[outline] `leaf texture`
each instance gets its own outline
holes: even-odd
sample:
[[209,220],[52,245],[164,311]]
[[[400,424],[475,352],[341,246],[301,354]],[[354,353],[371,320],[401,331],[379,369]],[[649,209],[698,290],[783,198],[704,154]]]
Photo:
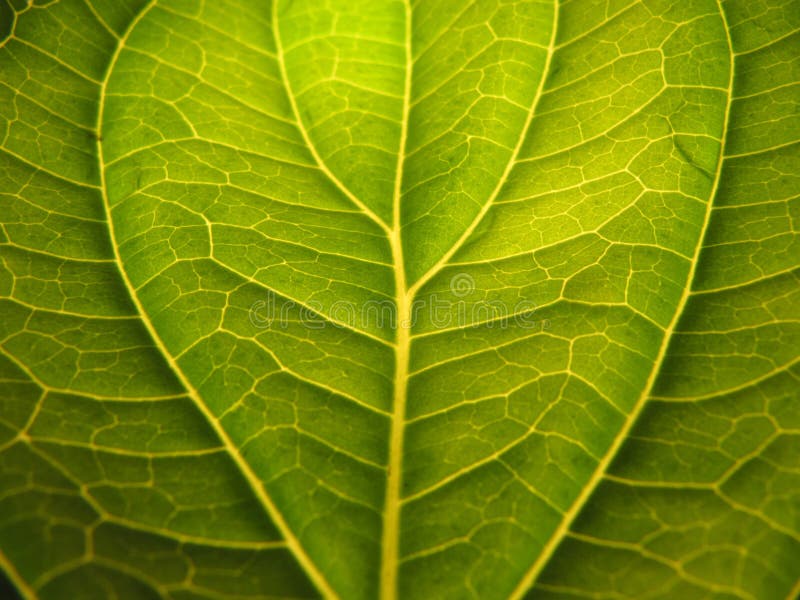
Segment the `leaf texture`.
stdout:
[[222,0],[4,0],[0,6],[0,564],[24,598],[576,598],[793,599],[800,591],[800,5],[796,0],[371,0]]

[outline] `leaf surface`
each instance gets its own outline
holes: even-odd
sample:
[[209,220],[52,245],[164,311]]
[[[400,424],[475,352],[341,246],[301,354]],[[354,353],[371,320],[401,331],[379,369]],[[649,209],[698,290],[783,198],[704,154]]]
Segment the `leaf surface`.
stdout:
[[800,590],[800,285],[800,193],[800,4],[795,0],[654,0],[330,1],[70,0],[30,2],[0,1],[0,550],[0,564],[23,596],[33,598],[237,598],[254,597],[431,598],[793,598]]

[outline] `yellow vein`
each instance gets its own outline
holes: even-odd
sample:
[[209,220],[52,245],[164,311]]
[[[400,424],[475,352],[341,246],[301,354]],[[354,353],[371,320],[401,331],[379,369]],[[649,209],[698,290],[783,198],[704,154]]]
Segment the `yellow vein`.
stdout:
[[53,453],[45,445],[39,446],[38,442],[49,443],[37,437],[25,439],[30,451],[58,472],[78,490],[77,495],[95,511],[99,517],[89,529],[93,530],[104,523],[112,524],[139,532],[143,532],[176,541],[181,544],[191,544],[223,549],[231,549],[254,550],[272,548],[286,548],[285,540],[268,540],[264,541],[215,538],[193,535],[152,525],[145,522],[132,520],[109,512],[96,501],[85,484],[78,479],[60,462],[53,457]]
[[[23,38],[15,36],[14,40],[18,43],[27,47],[49,59],[71,73],[83,80],[96,85],[100,85],[101,82],[81,71],[56,55],[29,41]],[[48,85],[44,87],[49,87],[52,89],[57,89]],[[63,91],[64,87],[59,89]]]
[[[232,459],[266,512],[278,529],[295,558],[322,594],[328,597],[336,597],[332,589],[308,555],[258,478],[221,425],[207,406],[168,350],[146,313],[123,266],[111,220],[111,209],[108,196],[102,143],[99,138],[97,150],[101,177],[103,202],[112,246],[122,279],[149,335],[197,408],[201,412],[225,447]],[[106,92],[111,73],[131,33],[148,12],[152,10],[158,0],[150,0],[133,20],[123,35],[112,56],[100,90],[97,130],[101,131],[104,116]]]
[[[318,309],[311,308],[310,304],[292,296],[286,291],[269,287],[266,283],[239,271],[212,256],[208,259],[222,269],[242,279],[267,291],[268,294],[273,293],[284,298],[312,314],[316,314],[322,317],[335,326],[354,334],[366,337],[385,346],[393,346],[393,343],[366,330],[357,328],[354,324],[323,313]],[[163,269],[147,280],[148,281],[140,285],[138,289],[143,289],[145,285],[164,273],[167,269]],[[376,291],[358,286],[353,286],[361,289],[365,289],[369,294],[377,295]],[[176,262],[191,262],[191,258],[187,260]]]
[[21,162],[38,172],[44,173],[48,175],[78,187],[97,190],[101,187],[96,184],[80,181],[59,173],[47,167],[35,164],[29,159],[24,156],[17,153],[4,146],[0,148],[0,156],[4,153]]
[[[257,343],[275,362],[280,372],[284,373],[301,382],[313,387],[318,390],[332,394],[338,397],[353,403],[380,416],[385,417],[388,413],[383,409],[368,403],[344,391],[330,386],[302,374],[286,366],[272,350],[259,339],[247,338],[225,329],[220,329],[216,331],[221,331],[240,340]],[[236,403],[224,412],[220,418],[236,407]],[[203,339],[209,339],[217,332],[214,332]],[[364,366],[352,361],[350,362],[358,367]],[[297,340],[301,338],[294,338]]]
[[286,66],[283,46],[278,23],[278,0],[272,0],[272,28],[276,46],[276,56],[286,94],[299,130],[306,145],[320,169],[330,181],[334,183],[346,197],[383,230],[387,235],[391,235],[391,230],[385,222],[349,190],[341,181],[327,166],[319,154],[302,121],[296,99],[288,77]]
[[[207,20],[195,19],[202,24],[202,27],[206,28],[222,36],[236,45],[271,59],[275,59],[275,54],[257,46],[249,44],[232,33],[220,27],[217,27]],[[159,9],[165,12],[190,21],[195,18],[167,6],[160,6]],[[246,68],[249,65],[241,65]],[[270,76],[264,74],[265,78]]]
[[444,267],[463,245],[480,224],[496,200],[518,159],[538,106],[543,95],[548,73],[551,65],[557,33],[559,13],[559,0],[554,0],[553,20],[550,40],[546,52],[546,56],[538,86],[520,136],[503,172],[489,197],[473,220],[453,246],[424,274],[410,288],[411,294],[420,289]]
[[[130,50],[139,54],[169,69],[183,73],[191,77],[200,84],[204,85],[213,91],[221,95],[235,103],[245,107],[267,118],[291,125],[294,125],[294,120],[278,115],[269,112],[265,109],[250,103],[243,98],[237,96],[219,86],[204,78],[203,71],[196,72],[163,59],[158,55],[148,51],[139,49],[131,48]],[[260,130],[260,133],[271,134],[282,142],[297,145],[295,141],[290,139],[281,137],[271,131]],[[178,110],[177,106],[179,99],[168,103]],[[126,94],[124,95],[136,96],[136,94]],[[271,79],[269,80],[278,83],[282,83]],[[150,97],[146,95],[143,97]]]
[[7,558],[4,552],[0,549],[0,570],[2,570],[21,595],[26,600],[35,600],[38,596],[35,591],[19,573],[16,569],[12,561]]
[[691,265],[683,292],[672,318],[666,330],[648,379],[640,395],[622,427],[597,467],[594,473],[573,503],[529,570],[525,574],[511,595],[513,599],[521,598],[536,581],[543,568],[547,565],[562,541],[568,534],[573,522],[577,517],[605,476],[608,469],[636,422],[653,390],[661,367],[666,357],[670,341],[691,295],[691,288],[696,275],[700,254],[713,210],[714,199],[719,188],[729,121],[733,91],[733,49],[726,17],[719,0],[718,6],[728,38],[729,56],[729,77],[727,89],[727,98],[723,122],[719,154],[714,181],[705,210],[704,219],[695,248]]
[[91,0],[84,3],[97,21],[117,42],[120,38],[118,33],[112,29],[108,22],[102,16],[97,10]]
[[59,563],[57,567],[46,572],[37,578],[36,583],[37,587],[44,588],[62,576],[88,565],[100,566],[110,570],[114,570],[141,584],[157,592],[160,598],[167,597],[168,586],[152,576],[153,571],[143,571],[136,567],[121,563],[103,556],[94,555],[92,549],[87,547],[84,554],[75,559]]
[[413,64],[411,44],[412,40],[412,10],[409,0],[405,0],[405,53],[406,67],[401,124],[401,133],[398,151],[393,200],[393,226],[389,236],[395,267],[395,292],[397,297],[396,332],[396,355],[393,402],[389,449],[389,461],[386,484],[381,558],[380,595],[383,600],[395,600],[398,592],[398,564],[401,505],[400,500],[402,477],[408,375],[411,338],[410,333],[413,296],[407,285],[401,233],[401,217],[400,206],[407,139]]
[[[477,470],[486,464],[497,462],[506,467],[524,487],[528,489],[530,493],[536,497],[560,516],[564,511],[542,492],[534,487],[522,477],[518,475],[508,463],[503,459],[503,455],[513,448],[518,447],[535,437],[546,438],[555,435],[554,432],[540,431],[538,427],[543,419],[548,415],[549,410],[545,410],[539,415],[534,423],[530,425],[526,433],[513,439],[500,448],[444,476],[423,488],[403,498],[402,504],[408,504],[430,495],[451,483]],[[567,437],[568,443],[579,446],[587,455],[591,456],[590,452],[581,444]],[[557,436],[563,439],[567,436]]]
[[198,448],[167,451],[149,450],[137,451],[115,446],[110,446],[99,444],[93,440],[89,442],[85,442],[41,435],[35,437],[37,443],[88,450],[98,454],[104,454],[135,457],[144,457],[152,459],[196,457],[224,453],[224,448],[220,446],[205,448]]
[[611,548],[638,554],[647,560],[656,562],[668,568],[684,580],[704,589],[717,592],[724,592],[745,600],[756,600],[753,596],[744,592],[740,588],[730,585],[718,584],[695,575],[687,571],[685,564],[669,557],[669,555],[660,554],[638,543],[597,538],[593,536],[571,532],[570,537],[584,544],[602,548]]
[[794,600],[800,596],[800,578],[799,576],[794,585],[786,597],[786,600]]
[[756,378],[748,380],[736,386],[716,390],[702,395],[692,396],[652,396],[651,399],[667,403],[696,403],[700,401],[718,398],[724,396],[730,396],[747,389],[754,388],[773,378],[787,373],[792,369],[800,364],[800,358],[796,357],[791,361],[761,375]]

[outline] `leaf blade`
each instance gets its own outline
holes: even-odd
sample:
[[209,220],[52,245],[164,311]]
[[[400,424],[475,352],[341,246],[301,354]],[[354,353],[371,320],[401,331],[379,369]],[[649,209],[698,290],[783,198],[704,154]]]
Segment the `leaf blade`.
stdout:
[[[259,7],[165,2],[136,18],[138,3],[66,1],[15,11],[11,37],[0,42],[0,89],[20,118],[0,110],[3,147],[0,191],[15,203],[0,235],[3,343],[0,445],[4,486],[3,555],[42,598],[73,594],[170,597],[264,594],[342,597],[455,595],[563,597],[576,593],[695,595],[780,598],[798,587],[791,562],[798,556],[796,455],[795,240],[793,221],[797,27],[791,2],[772,2],[754,17],[742,3],[701,1],[678,6],[662,2],[561,3],[556,44],[539,77],[495,90],[536,63],[547,3],[422,3],[400,21],[400,3],[370,4],[341,21],[351,38],[337,39],[337,5],[331,14],[310,2],[310,35],[285,47],[270,34],[278,12],[286,40],[302,29],[304,3]],[[300,71],[302,51],[329,67],[338,51],[351,100],[369,104],[387,81],[397,91],[385,136],[355,110],[320,120],[319,111],[341,86]],[[430,186],[436,154],[459,148],[456,137],[486,134],[490,145],[508,137],[519,140],[510,162],[474,149]],[[383,27],[398,39],[392,68],[360,57],[366,34]],[[516,104],[539,83],[527,128],[499,106]],[[442,199],[458,197],[457,210],[436,213]],[[341,131],[351,125],[357,144],[341,144]],[[22,537],[37,540],[28,551],[8,544]],[[487,102],[494,102],[496,120],[480,121]],[[596,575],[608,569],[627,570],[624,579]],[[455,80],[465,96],[441,95]],[[381,173],[371,182],[353,162]],[[726,69],[728,39],[736,52]],[[99,192],[108,190],[107,219]],[[113,47],[120,59],[105,68]]]

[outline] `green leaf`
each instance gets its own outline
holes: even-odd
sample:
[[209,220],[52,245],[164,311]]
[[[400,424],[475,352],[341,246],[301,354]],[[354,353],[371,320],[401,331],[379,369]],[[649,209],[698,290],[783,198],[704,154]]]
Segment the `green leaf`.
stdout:
[[793,599],[800,591],[800,6],[798,0],[327,0],[222,0],[0,0],[0,567],[24,598],[85,599],[324,597],[359,598],[690,598]]

